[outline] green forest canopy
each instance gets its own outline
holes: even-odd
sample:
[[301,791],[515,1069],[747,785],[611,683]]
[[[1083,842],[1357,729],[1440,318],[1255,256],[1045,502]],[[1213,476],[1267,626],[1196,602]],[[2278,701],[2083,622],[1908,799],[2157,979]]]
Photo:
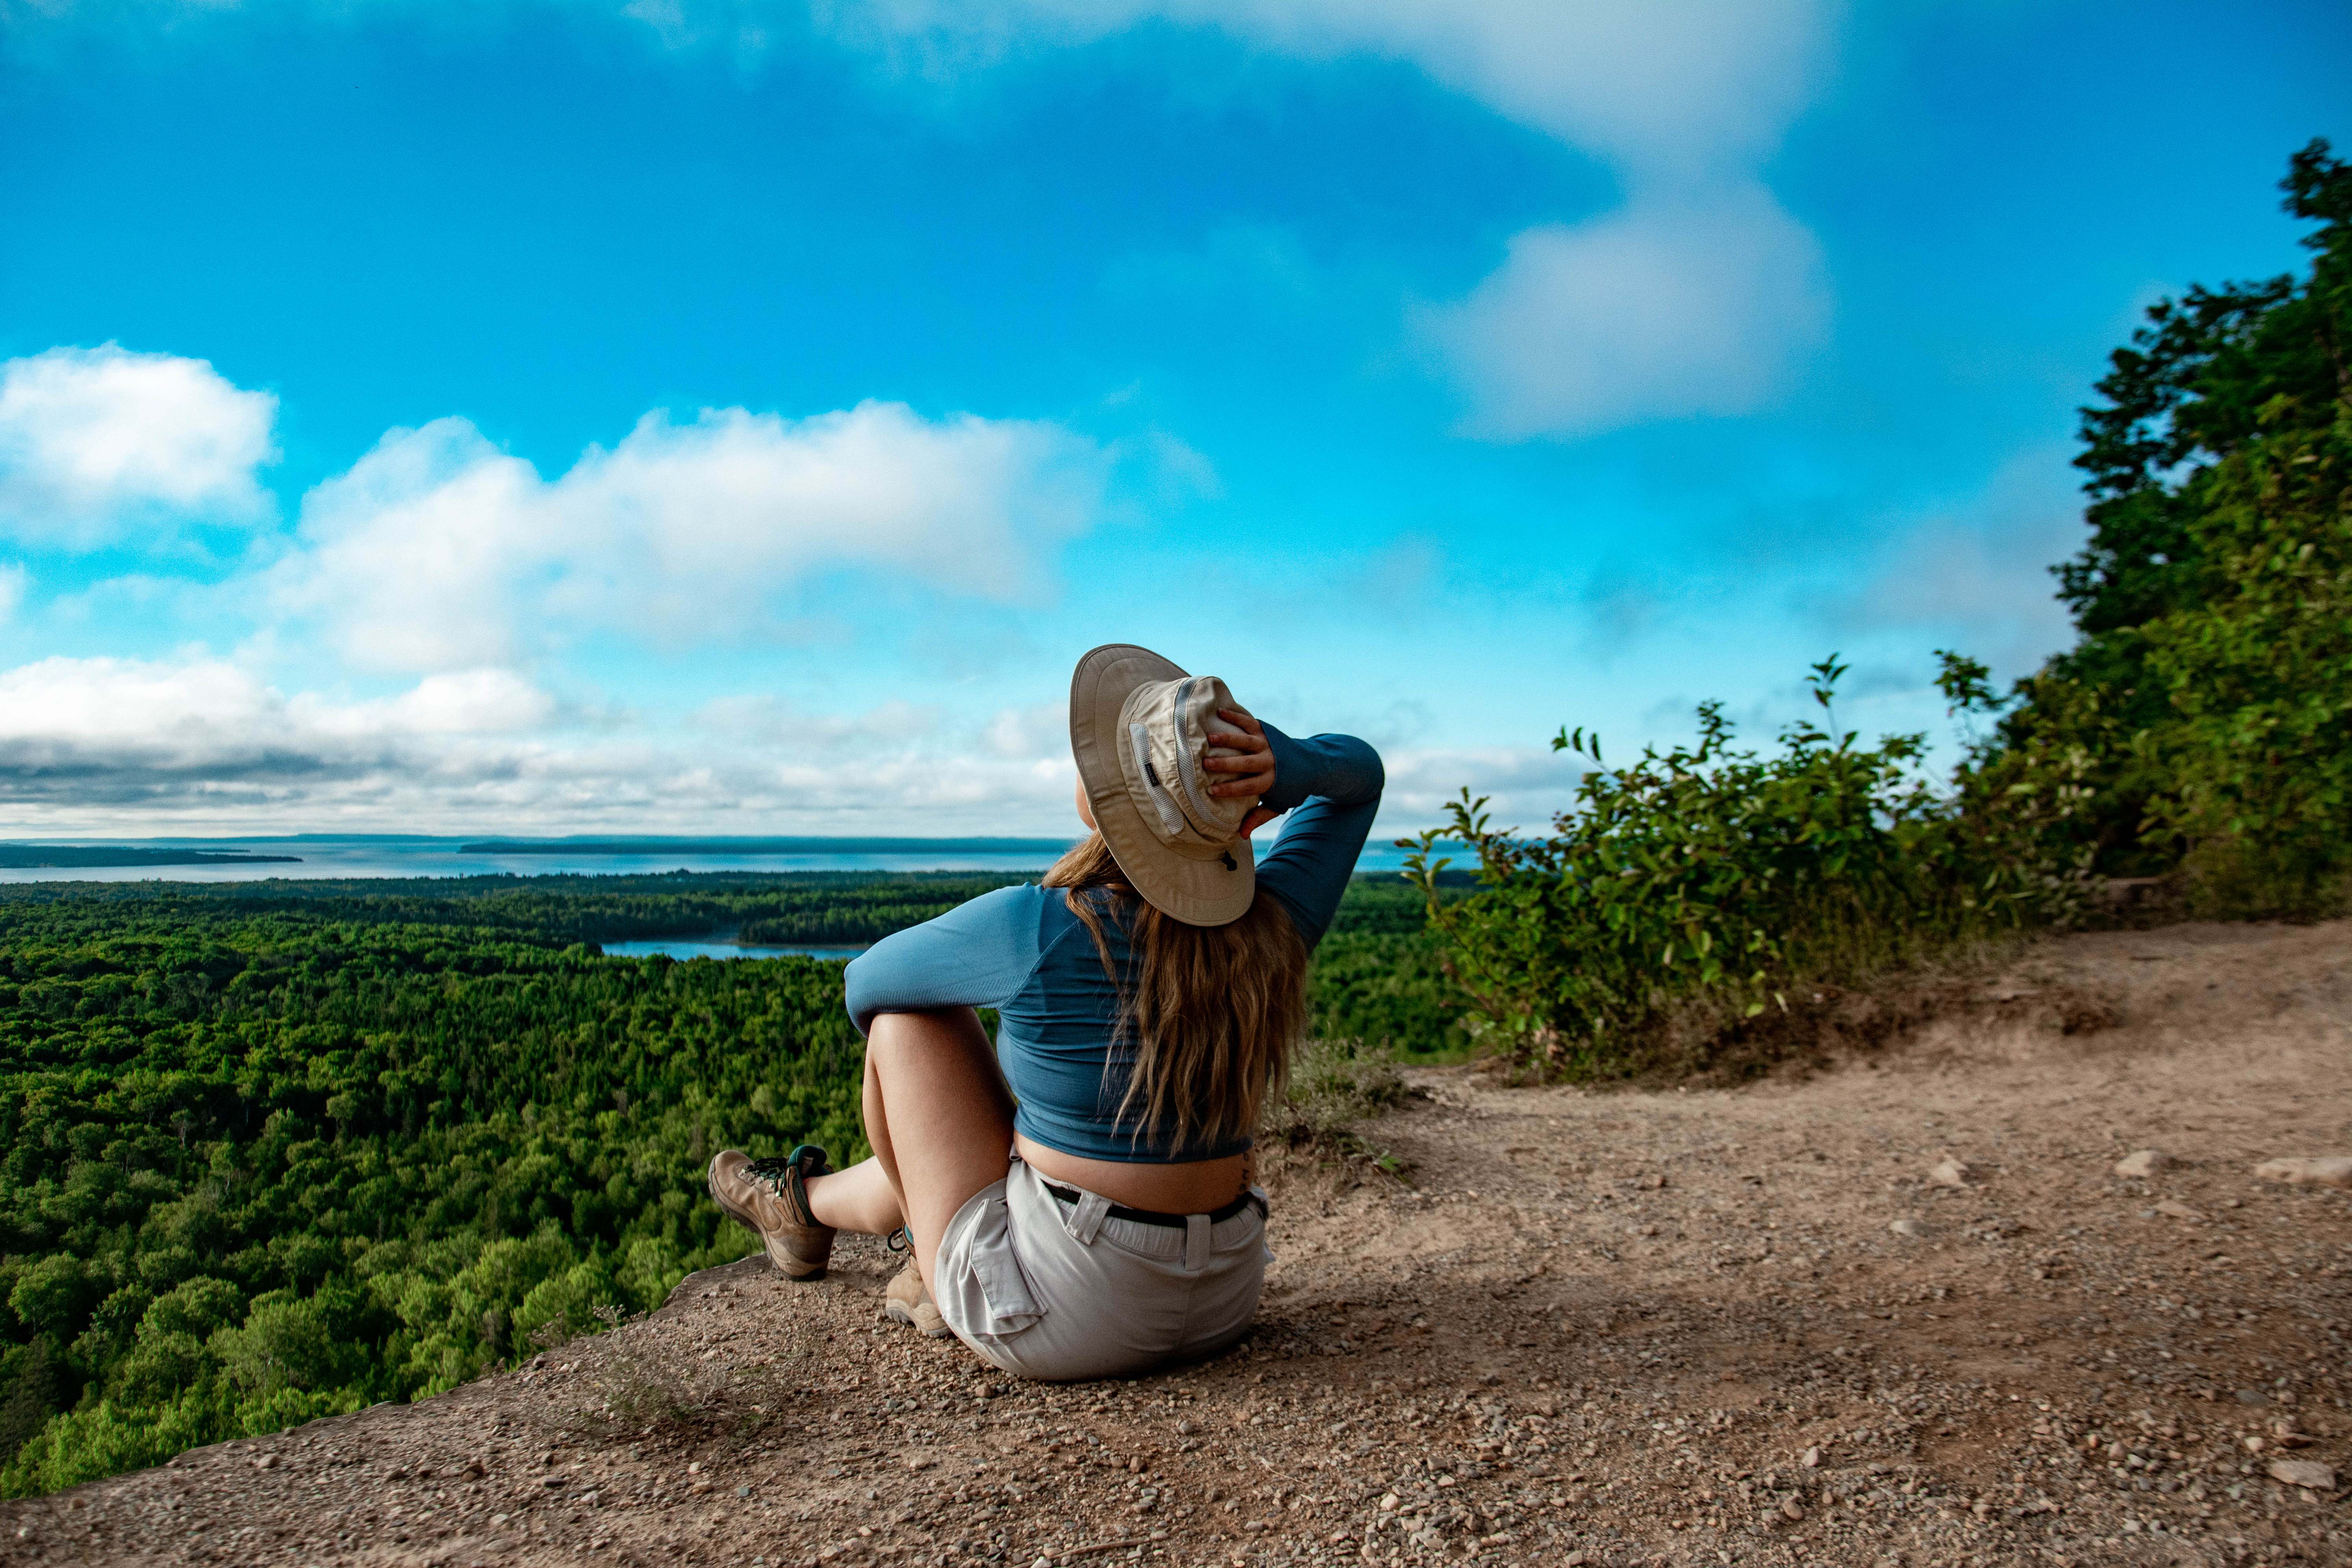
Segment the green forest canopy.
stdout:
[[[701,1167],[719,1146],[773,1154],[805,1138],[850,1159],[864,1154],[856,1109],[862,1047],[842,1008],[840,964],[799,957],[730,963],[601,957],[596,940],[767,930],[790,942],[861,941],[917,922],[1013,876],[681,875],[225,885],[32,884],[0,891],[0,1490],[21,1496],[152,1463],[191,1445],[455,1386],[551,1335],[596,1328],[598,1310],[653,1308],[686,1272],[744,1255],[753,1238],[724,1224],[702,1194]],[[1434,1049],[1452,1039],[1414,892],[1395,879],[1362,879],[1352,888],[1318,970],[1319,1026]]]

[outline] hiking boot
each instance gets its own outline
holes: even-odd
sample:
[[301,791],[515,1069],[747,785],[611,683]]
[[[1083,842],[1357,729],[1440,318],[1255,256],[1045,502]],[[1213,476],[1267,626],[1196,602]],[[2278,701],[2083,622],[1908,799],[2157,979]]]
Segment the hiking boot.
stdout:
[[714,1203],[730,1218],[760,1235],[772,1265],[790,1279],[805,1281],[824,1278],[836,1231],[815,1221],[808,1205],[804,1186],[805,1180],[830,1173],[824,1150],[803,1143],[782,1159],[753,1160],[739,1150],[722,1150],[710,1163],[706,1182]]
[[887,1312],[892,1320],[909,1326],[927,1337],[944,1340],[951,1334],[922,1279],[917,1266],[911,1259],[903,1270],[892,1279],[886,1292]]

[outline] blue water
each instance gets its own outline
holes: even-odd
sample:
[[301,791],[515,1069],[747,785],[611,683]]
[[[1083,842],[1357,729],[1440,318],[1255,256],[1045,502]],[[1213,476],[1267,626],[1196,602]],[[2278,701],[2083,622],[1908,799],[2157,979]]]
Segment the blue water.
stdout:
[[845,962],[865,950],[856,946],[775,946],[679,939],[604,942],[601,945],[606,957],[624,958],[667,956],[682,961],[701,956],[717,960],[760,959],[793,955]]
[[15,843],[192,849],[299,857],[299,862],[106,868],[0,868],[0,882],[94,880],[249,881],[271,878],[314,879],[520,876],[560,874],[635,875],[673,871],[1002,870],[1043,869],[1066,845],[1055,840],[1036,840],[1034,847],[965,848],[955,840],[907,840],[904,851],[877,852],[871,838],[858,839],[856,852],[761,853],[696,840],[697,851],[666,848],[650,840],[644,854],[581,854],[563,851],[561,842],[529,854],[461,853],[463,847],[489,836],[457,837],[308,835],[243,838],[121,838],[15,833],[5,837]]
[[[644,854],[582,854],[566,851],[559,839],[530,854],[461,853],[463,846],[491,837],[302,835],[236,838],[125,838],[18,833],[0,834],[15,843],[197,849],[299,857],[299,862],[108,868],[0,868],[0,883],[40,881],[250,881],[271,878],[316,879],[646,874],[670,871],[1038,870],[1050,864],[1065,845],[1058,840],[1007,841],[940,839],[899,841],[906,848],[884,852],[871,837],[842,840],[856,851],[805,851],[809,839],[794,840],[795,852],[758,852],[699,839],[694,851],[665,847],[649,838]],[[1395,870],[1402,859],[1385,837],[1375,837],[1359,863],[1361,871]]]

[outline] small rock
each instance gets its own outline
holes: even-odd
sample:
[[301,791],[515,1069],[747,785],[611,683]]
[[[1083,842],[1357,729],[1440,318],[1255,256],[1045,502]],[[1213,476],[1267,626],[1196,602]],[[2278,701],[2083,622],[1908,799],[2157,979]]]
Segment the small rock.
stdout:
[[2158,1149],[2148,1148],[2130,1152],[2114,1165],[2113,1172],[2116,1176],[2134,1179],[2147,1179],[2169,1167],[2176,1162]]
[[1394,1511],[1400,1505],[1401,1500],[1397,1494],[1391,1492],[1381,1498],[1378,1506],[1381,1511]]
[[1958,1188],[1967,1186],[1969,1170],[1966,1163],[1955,1156],[1948,1153],[1928,1171],[1928,1179],[1932,1184],[1941,1186]]
[[2272,1460],[2267,1468],[2269,1476],[2284,1484],[2309,1489],[2317,1491],[2332,1491],[2336,1485],[2336,1474],[2331,1467],[2320,1461],[2280,1458]]
[[1188,1418],[1178,1420],[1175,1429],[1179,1436],[1190,1436],[1198,1430],[1196,1425]]
[[1809,1447],[1802,1454],[1801,1463],[1807,1468],[1818,1468],[1822,1460],[1822,1450],[1817,1447]]
[[2324,1185],[2340,1188],[2352,1188],[2352,1156],[2284,1158],[2267,1161],[2255,1167],[2256,1177],[2297,1185]]
[[2260,1405],[2268,1403],[2267,1396],[2260,1390],[2249,1388],[2242,1388],[2234,1392],[2233,1397],[2241,1404],[2251,1405]]
[[2155,1208],[2158,1213],[2179,1219],[2191,1222],[2202,1222],[2206,1217],[2202,1213],[2186,1204],[2177,1200],[2166,1199],[2156,1204]]
[[2260,1453],[2266,1446],[2265,1438],[2259,1435],[2246,1436],[2242,1440],[2243,1445],[2250,1452]]
[[280,1462],[278,1455],[268,1454],[261,1457],[254,1461],[254,1468],[266,1470],[277,1468]]
[[1806,1516],[1806,1510],[1793,1498],[1783,1501],[1780,1511],[1784,1518],[1791,1522],[1801,1522]]
[[931,1457],[927,1455],[912,1455],[907,1458],[906,1463],[908,1469],[919,1471],[932,1468],[937,1461]]
[[1918,1219],[1905,1217],[1890,1222],[1888,1228],[1891,1233],[1908,1237],[1922,1237],[1927,1234],[1927,1226]]
[[540,1484],[544,1488],[556,1489],[566,1485],[566,1478],[560,1474],[550,1474],[541,1478]]

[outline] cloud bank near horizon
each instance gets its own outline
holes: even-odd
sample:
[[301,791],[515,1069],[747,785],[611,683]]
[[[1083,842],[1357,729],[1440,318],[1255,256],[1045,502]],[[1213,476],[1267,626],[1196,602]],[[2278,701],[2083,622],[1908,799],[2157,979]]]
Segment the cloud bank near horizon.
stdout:
[[[1070,831],[1073,768],[1060,704],[957,720],[940,709],[892,702],[856,715],[812,715],[771,696],[721,700],[672,726],[642,713],[583,712],[509,669],[436,673],[390,698],[357,700],[278,688],[236,660],[197,656],[176,660],[53,658],[0,672],[0,806],[15,837],[120,836],[132,816],[145,836],[238,835],[265,830],[444,832],[643,830],[650,818],[681,822],[700,831],[870,833],[1054,835]],[[1544,749],[1388,747],[1387,820],[1433,820],[1466,776],[1497,795],[1497,809],[1536,821],[1565,806],[1576,773]]]

